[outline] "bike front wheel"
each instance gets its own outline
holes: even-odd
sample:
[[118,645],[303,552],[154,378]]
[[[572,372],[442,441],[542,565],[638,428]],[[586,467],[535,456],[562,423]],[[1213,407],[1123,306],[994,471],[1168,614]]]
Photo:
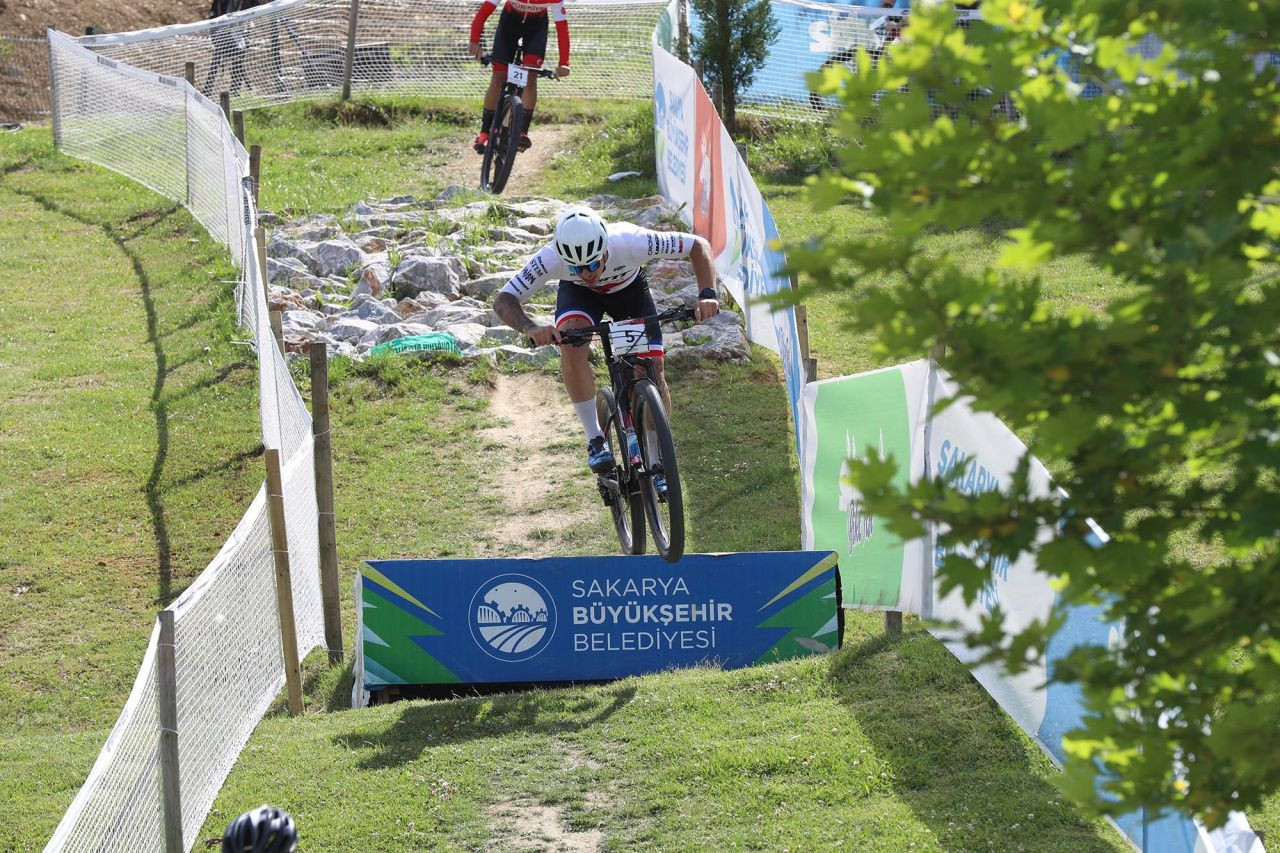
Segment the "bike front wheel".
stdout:
[[600,475],[602,494],[609,504],[621,552],[627,555],[642,555],[645,550],[645,515],[636,475],[626,454],[625,429],[611,388],[600,388],[597,393],[596,408],[598,421],[616,451],[622,458],[621,463],[610,474]]
[[494,115],[489,144],[486,149],[482,172],[482,188],[499,195],[504,189],[511,172],[518,149],[519,130],[522,123],[523,107],[518,96],[514,94],[504,94],[500,99]]
[[[633,421],[641,438],[640,447],[644,465],[639,477],[641,494],[650,529],[656,548],[664,560],[674,563],[683,556],[685,544],[684,510],[675,444],[661,394],[655,384],[646,378],[635,383],[632,393]],[[665,491],[660,489],[654,477],[659,474],[665,479]]]

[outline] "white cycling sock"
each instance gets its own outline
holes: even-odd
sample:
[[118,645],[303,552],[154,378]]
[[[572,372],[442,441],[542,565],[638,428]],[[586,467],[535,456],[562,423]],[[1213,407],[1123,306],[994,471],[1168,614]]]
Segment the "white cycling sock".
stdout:
[[591,399],[583,402],[573,404],[576,412],[581,422],[589,442],[604,434],[597,420],[595,399]]

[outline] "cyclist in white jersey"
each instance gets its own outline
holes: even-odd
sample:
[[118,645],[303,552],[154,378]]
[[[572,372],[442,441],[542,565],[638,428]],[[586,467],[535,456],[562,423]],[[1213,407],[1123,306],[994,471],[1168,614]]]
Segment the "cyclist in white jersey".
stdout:
[[[586,346],[562,345],[560,330],[598,324],[606,313],[612,320],[629,319],[658,313],[644,276],[644,265],[655,259],[689,258],[700,290],[694,320],[705,321],[718,313],[713,256],[705,239],[689,233],[652,231],[626,222],[606,224],[597,213],[584,206],[571,206],[559,218],[553,240],[530,259],[519,273],[512,277],[494,298],[494,309],[505,324],[532,338],[537,345],[561,344],[563,382],[588,438],[588,466],[597,473],[610,470],[616,462],[596,416],[595,401],[596,388]],[[554,325],[537,325],[521,307],[537,289],[558,278],[559,284]],[[654,359],[658,384],[669,412],[670,398],[660,355]],[[661,330],[651,347],[661,352]]]

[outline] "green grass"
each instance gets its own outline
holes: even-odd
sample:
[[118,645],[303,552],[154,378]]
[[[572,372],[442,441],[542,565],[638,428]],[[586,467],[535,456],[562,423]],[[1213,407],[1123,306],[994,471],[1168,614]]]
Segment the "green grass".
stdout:
[[132,684],[157,611],[178,595],[214,556],[262,480],[254,362],[233,328],[232,270],[220,250],[183,210],[118,176],[52,153],[47,129],[0,136],[0,239],[7,248],[0,261],[0,518],[4,518],[0,549],[0,730],[0,834],[24,847],[42,844],[84,779]]
[[[308,716],[291,720],[278,708],[260,725],[220,795],[197,844],[244,809],[268,800],[295,812],[309,850],[506,847],[516,831],[501,809],[543,803],[572,831],[601,830],[607,848],[745,847],[1091,850],[1121,847],[1118,837],[1058,798],[1053,767],[942,647],[910,621],[900,642],[885,641],[876,614],[849,619],[846,650],[832,657],[729,673],[693,670],[587,688],[432,702],[405,702],[346,714],[351,674],[314,654],[305,662]],[[87,773],[132,684],[155,613],[205,566],[246,508],[262,477],[252,362],[231,322],[230,267],[185,213],[124,179],[53,153],[45,129],[0,136],[0,237],[23,250],[0,255],[0,518],[4,518],[0,611],[0,836],[18,850],[42,847]],[[351,650],[355,623],[349,581],[365,558],[514,555],[519,549],[502,541],[503,448],[486,436],[495,370],[485,364],[389,359],[332,365],[331,415],[346,648]],[[669,369],[690,519],[690,550],[782,549],[799,545],[798,483],[786,399],[774,357],[758,352],[748,366]],[[268,209],[341,212],[357,199],[430,193],[472,177],[441,173],[432,151],[474,129],[471,105],[387,99],[342,111],[314,103],[248,114],[250,141],[265,144],[263,203]],[[574,159],[553,159],[543,178],[546,195],[652,194],[651,107],[561,103],[547,99],[540,121],[585,119]],[[764,189],[784,237],[797,239],[813,230],[875,227],[859,210],[818,219],[804,206],[796,168],[769,167],[812,142],[777,138],[760,158]],[[823,376],[879,364],[867,343],[841,330],[842,301],[833,295],[810,303],[811,336]],[[565,554],[612,553],[614,536],[601,506],[590,524],[569,538],[540,526],[530,547]],[[562,478],[553,506],[567,511],[599,501],[587,476]],[[1105,281],[1086,289],[1064,272],[1060,299],[1087,301],[1106,291]],[[981,237],[942,235],[985,263]],[[1280,833],[1278,800],[1254,824]],[[645,175],[610,184],[604,176],[630,167]],[[576,442],[550,451],[580,466]],[[571,418],[567,405],[547,417]]]
[[246,803],[277,802],[295,815],[309,850],[511,849],[531,834],[497,815],[538,805],[554,809],[567,832],[602,831],[605,849],[908,849],[943,850],[1011,849],[1077,851],[1126,849],[1107,825],[1086,821],[1055,792],[1055,769],[940,646],[913,624],[899,643],[861,633],[836,655],[727,673],[701,668],[586,688],[383,705],[360,712],[263,721],[198,838],[211,839]]

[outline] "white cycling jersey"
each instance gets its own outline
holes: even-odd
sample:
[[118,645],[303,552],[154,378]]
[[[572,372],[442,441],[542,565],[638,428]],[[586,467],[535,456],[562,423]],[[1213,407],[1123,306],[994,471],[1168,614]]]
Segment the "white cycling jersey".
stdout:
[[608,238],[606,267],[594,284],[587,285],[576,275],[571,274],[552,243],[546,245],[526,263],[525,267],[508,281],[500,292],[512,294],[522,303],[550,280],[564,280],[599,293],[611,293],[623,289],[633,282],[645,264],[654,259],[688,257],[698,237],[682,232],[658,232],[624,222],[606,224]]

